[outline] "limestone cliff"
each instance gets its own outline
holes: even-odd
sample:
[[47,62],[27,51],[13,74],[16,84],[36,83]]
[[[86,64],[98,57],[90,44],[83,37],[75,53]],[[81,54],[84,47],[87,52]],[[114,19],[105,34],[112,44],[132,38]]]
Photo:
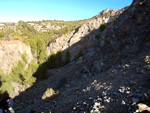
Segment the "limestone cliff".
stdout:
[[5,74],[10,72],[12,68],[18,60],[22,60],[22,55],[25,51],[27,54],[27,61],[26,66],[28,66],[28,65],[31,61],[33,58],[31,51],[31,48],[23,43],[19,41],[0,41],[0,69],[3,70],[3,71]]
[[[68,47],[71,54],[72,60],[75,58],[80,50],[84,50],[90,48],[94,45],[97,40],[95,37],[96,35],[101,33],[102,32],[98,29],[103,22],[106,24],[113,21],[123,12],[121,8],[121,10],[108,10],[110,9],[103,11],[96,16],[88,20],[78,28],[77,29],[62,36],[57,38],[54,42],[50,43],[47,49],[48,51],[48,55],[52,52],[58,53],[56,52],[60,50],[64,51],[67,50]],[[109,16],[106,16],[106,13],[109,12]]]

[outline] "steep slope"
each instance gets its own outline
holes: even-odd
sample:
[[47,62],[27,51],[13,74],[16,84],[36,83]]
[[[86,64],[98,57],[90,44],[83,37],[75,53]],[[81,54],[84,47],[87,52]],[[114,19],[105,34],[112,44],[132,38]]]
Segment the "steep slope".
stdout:
[[[88,49],[94,46],[97,41],[98,40],[94,37],[99,34],[99,38],[101,34],[101,32],[99,28],[102,23],[108,24],[113,21],[123,12],[121,8],[121,10],[113,10],[115,9],[109,10],[109,9],[106,11],[102,11],[101,15],[98,14],[98,15],[90,19],[89,19],[85,22],[79,27],[73,31],[59,37],[54,41],[50,43],[48,49],[47,47],[49,54],[52,52],[58,53],[57,52],[60,50],[64,52],[66,52],[66,50],[69,50],[71,54],[71,60],[73,60],[78,54],[80,50],[85,51],[83,50]],[[107,15],[106,17],[106,13],[109,13],[108,17]]]
[[[88,112],[95,113],[93,112],[112,113],[121,113],[134,112],[138,109],[136,105],[140,106],[142,102],[146,106],[150,106],[150,41],[150,12],[150,0],[134,0],[131,6],[117,18],[115,22],[110,23],[107,27],[102,33],[100,38],[96,45],[92,48],[87,50],[86,51],[85,55],[78,60],[72,62],[66,66],[58,69],[50,70],[51,76],[46,80],[40,82],[36,84],[31,88],[17,97],[15,99],[15,108],[18,113],[22,112],[26,112],[31,109],[33,109],[37,112],[41,112],[48,113],[51,111],[53,113],[67,113]],[[51,100],[45,101],[42,100],[42,96],[47,88],[51,88],[56,89],[58,84],[60,84],[59,89],[60,95],[56,98],[48,98]],[[63,78],[67,79],[67,82],[61,83]]]

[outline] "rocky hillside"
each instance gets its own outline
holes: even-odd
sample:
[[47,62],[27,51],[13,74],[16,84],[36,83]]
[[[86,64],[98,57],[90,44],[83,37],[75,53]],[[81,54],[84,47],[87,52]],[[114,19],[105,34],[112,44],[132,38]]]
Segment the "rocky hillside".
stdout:
[[[48,79],[35,84],[29,89],[22,93],[14,99],[15,101],[15,105],[14,107],[17,113],[26,112],[33,109],[37,112],[51,113],[78,113],[82,112],[93,113],[129,113],[150,112],[150,73],[150,20],[150,0],[134,0],[132,4],[121,14],[116,18],[116,20],[108,24],[105,30],[102,32],[100,37],[95,46],[86,50],[85,55],[77,60],[73,61],[67,65],[61,68],[49,70],[49,74],[52,74]],[[80,42],[75,42],[80,45]]]
[[[67,51],[71,52],[70,53],[71,57],[68,61],[72,61],[76,59],[85,54],[87,50],[95,46],[102,32],[99,28],[101,24],[108,24],[118,17],[122,12],[121,10],[117,15],[114,15],[113,11],[110,11],[110,14],[106,16],[109,11],[108,11],[97,17],[94,17],[90,19],[78,21],[71,22],[59,21],[52,21],[30,22],[8,23],[0,24],[0,40],[2,40],[0,43],[0,51],[1,55],[0,60],[1,68],[0,79],[2,83],[0,90],[2,94],[6,91],[12,95],[13,97],[17,95],[28,87],[34,83],[36,79],[47,77],[47,76],[51,74],[46,75],[46,71],[43,75],[43,69],[47,70],[49,68],[59,67],[66,64],[65,56]],[[62,53],[62,61],[59,66],[51,66],[49,59],[49,55],[54,52],[57,53],[60,49]],[[44,66],[41,64],[48,61],[48,65]],[[42,69],[41,74],[38,73]],[[57,65],[57,59],[55,63]],[[36,69],[38,71],[35,73]]]
[[18,61],[23,59],[23,54],[27,54],[26,68],[27,66],[28,68],[28,66],[32,60],[33,58],[31,51],[31,48],[23,43],[19,41],[0,41],[0,68],[5,74],[9,74],[9,73],[14,66],[16,65]]
[[80,26],[85,21],[87,20],[71,21],[65,21],[53,20],[55,21],[49,20],[42,20],[44,21],[33,22],[35,21],[27,22],[23,22],[23,21],[16,23],[4,23],[0,24],[0,40],[14,40],[14,38],[16,35],[23,36],[28,36],[29,39],[29,35],[31,32],[30,38],[31,36],[31,35],[35,34],[35,33],[39,35],[42,34],[44,35],[47,34],[53,37],[56,37],[63,34],[73,30]]
[[[105,23],[106,24],[107,24],[113,21],[123,12],[121,8],[121,10],[113,10],[107,9],[109,10],[102,11],[99,16],[99,14],[91,19],[89,19],[85,22],[79,27],[73,31],[61,36],[62,37],[58,37],[56,40],[49,44],[48,48],[47,48],[49,53],[48,54],[52,53],[50,52],[55,52],[56,54],[59,50],[63,50],[61,51],[66,52],[66,50],[69,50],[71,54],[72,60],[78,55],[79,51],[85,51],[83,50],[88,49],[94,46],[97,41],[96,36],[97,34],[100,38],[101,33],[102,33],[99,28],[101,24]],[[107,12],[109,15],[106,16]]]

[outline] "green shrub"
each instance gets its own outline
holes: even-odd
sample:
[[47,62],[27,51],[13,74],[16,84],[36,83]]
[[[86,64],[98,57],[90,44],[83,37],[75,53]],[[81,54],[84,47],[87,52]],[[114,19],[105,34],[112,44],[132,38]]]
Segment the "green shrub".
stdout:
[[100,34],[98,34],[94,36],[96,37],[94,38],[99,39],[100,38]]
[[62,54],[61,50],[59,50],[56,55],[55,58],[56,56],[56,61],[55,59],[56,63],[56,68],[61,66],[62,64]]
[[12,85],[13,82],[15,82],[26,85],[29,85],[35,82],[36,80],[35,76],[34,78],[33,76],[33,72],[34,74],[37,70],[38,66],[38,64],[33,60],[27,69],[25,71],[25,62],[20,60],[20,62],[19,60],[16,66],[15,64],[13,68],[12,69],[12,70],[9,75],[4,75],[1,70],[0,77],[0,81],[1,85],[0,92],[2,92],[2,93],[6,91],[10,94],[14,89],[14,87]]
[[10,92],[11,93],[14,89],[15,88],[11,85],[12,79],[12,77],[10,76],[4,75],[3,71],[0,69],[0,99],[1,99],[8,96]]
[[23,61],[19,60],[16,66],[15,65],[10,74],[13,78],[13,81],[20,83],[22,83],[23,77],[23,75],[25,71],[24,72],[25,68],[25,63]]
[[0,82],[0,93],[1,97],[3,94],[4,96],[7,91],[8,94],[13,93],[11,92],[15,89],[14,88],[11,83],[12,83],[14,79],[13,78],[12,76],[8,75],[4,75],[3,71],[2,73],[1,71]]
[[36,40],[32,39],[29,39],[30,47],[31,47],[31,51],[34,56],[36,56],[37,52],[37,49]]
[[106,26],[105,27],[105,23],[102,23],[100,26],[100,30],[103,31],[104,30]]
[[70,61],[71,55],[68,49],[65,56],[65,64],[68,64]]
[[45,43],[43,39],[39,38],[37,41],[37,53],[38,63],[41,64],[45,62],[47,57],[46,51],[46,47]]
[[0,32],[0,37],[4,37],[4,32]]
[[51,68],[57,68],[61,66],[62,64],[62,52],[60,51],[58,51],[56,55],[54,52],[51,53],[49,57],[47,63],[48,61],[48,66]]
[[5,82],[3,82],[0,89],[1,94],[6,93],[4,92],[8,92],[8,94],[12,93],[14,90],[14,88],[11,83]]
[[5,92],[8,92],[9,94],[13,92],[14,88],[12,85],[13,82],[16,82],[22,84],[24,71],[25,69],[25,63],[24,62],[20,60],[21,61],[18,61],[17,65],[13,65],[15,66],[13,67],[11,72],[9,73],[11,74],[6,75],[8,74],[5,74],[1,73],[1,84],[0,91],[3,96],[4,91]]
[[22,58],[25,63],[27,63],[28,57],[28,55],[25,50],[22,55]]
[[50,68],[54,68],[56,64],[54,63],[56,62],[55,59],[56,61],[55,54],[56,53],[52,52],[51,53],[48,59],[48,65]]
[[37,64],[35,60],[32,60],[30,66],[28,67],[30,71],[31,69],[31,72],[32,74],[36,72],[38,68],[39,65]]
[[34,83],[36,80],[36,78],[32,76],[37,70],[38,68],[38,64],[34,61],[36,60],[32,60],[31,64],[29,66],[26,70],[23,76],[24,80],[23,79],[23,84],[27,85],[30,84]]
[[47,70],[46,63],[44,63],[40,65],[37,70],[35,74],[34,73],[34,77],[38,78],[40,80],[47,79],[48,77]]
[[76,58],[78,58],[84,55],[83,51],[81,49],[78,54],[78,57]]

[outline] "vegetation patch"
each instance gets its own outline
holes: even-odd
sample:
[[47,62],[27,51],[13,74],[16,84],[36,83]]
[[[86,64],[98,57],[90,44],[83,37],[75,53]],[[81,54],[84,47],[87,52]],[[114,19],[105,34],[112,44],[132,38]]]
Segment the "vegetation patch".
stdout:
[[36,74],[35,72],[33,76],[40,80],[43,80],[48,78],[47,70],[48,72],[47,68],[46,63],[44,63],[40,65],[39,66],[36,72]]
[[105,30],[105,26],[106,28],[104,21],[100,26],[99,28],[101,32],[102,31]]
[[53,52],[52,51],[48,59],[48,64],[49,68],[57,68],[61,66],[62,66],[63,62],[62,59],[62,53],[60,49],[56,54]]
[[94,36],[96,37],[94,38],[99,39],[100,38],[100,34],[98,34]]
[[37,79],[33,76],[33,72],[34,74],[37,70],[38,66],[38,64],[33,60],[27,69],[25,71],[25,63],[26,65],[25,61],[19,60],[14,67],[13,67],[11,72],[9,73],[11,74],[4,74],[3,71],[0,71],[1,72],[0,75],[0,94],[3,95],[6,91],[9,94],[13,92],[15,88],[12,85],[12,83],[16,82],[23,85],[29,85],[33,84],[36,80]]
[[69,63],[71,58],[71,55],[68,49],[65,55],[65,64],[68,64]]
[[27,63],[28,57],[28,55],[25,50],[22,55],[22,58],[25,63]]
[[84,54],[82,50],[80,50],[78,54],[77,58],[81,58],[79,57],[84,56]]

